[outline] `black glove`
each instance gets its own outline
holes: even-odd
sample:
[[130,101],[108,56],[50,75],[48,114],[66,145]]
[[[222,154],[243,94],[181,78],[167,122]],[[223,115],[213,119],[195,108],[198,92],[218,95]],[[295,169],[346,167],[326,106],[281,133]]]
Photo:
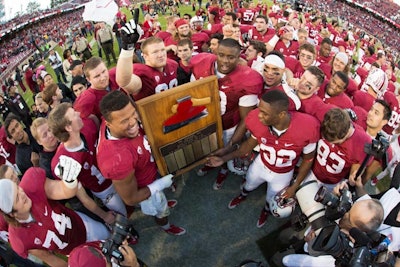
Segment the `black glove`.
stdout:
[[138,26],[132,18],[131,20],[124,25],[121,29],[121,33],[122,47],[125,50],[133,50],[137,41],[138,41],[143,34],[143,30],[141,28],[139,24]]

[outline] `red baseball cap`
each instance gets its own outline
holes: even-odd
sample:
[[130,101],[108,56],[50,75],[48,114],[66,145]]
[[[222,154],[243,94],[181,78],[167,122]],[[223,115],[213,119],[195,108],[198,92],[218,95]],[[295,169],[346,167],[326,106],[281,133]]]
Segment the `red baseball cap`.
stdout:
[[186,20],[182,19],[178,19],[180,20],[177,20],[174,24],[176,28],[178,28],[183,25],[187,25],[189,24]]
[[84,267],[88,266],[105,267],[107,266],[107,262],[106,257],[102,254],[99,241],[93,242],[86,243],[75,248],[73,250],[70,254],[68,260],[68,267]]

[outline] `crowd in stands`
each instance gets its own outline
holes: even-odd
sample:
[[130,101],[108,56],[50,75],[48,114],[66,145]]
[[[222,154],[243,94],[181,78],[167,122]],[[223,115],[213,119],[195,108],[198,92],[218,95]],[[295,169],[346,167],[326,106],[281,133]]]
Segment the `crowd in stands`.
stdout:
[[[224,148],[207,158],[206,165],[196,170],[197,176],[205,176],[213,167],[219,167],[212,188],[218,192],[232,173],[245,177],[238,187],[239,194],[228,203],[229,210],[244,204],[248,195],[263,183],[268,183],[263,205],[255,226],[263,228],[271,216],[279,218],[291,216],[294,209],[296,191],[307,182],[313,182],[333,192],[348,182],[360,192],[368,182],[373,188],[383,178],[391,179],[400,172],[400,100],[395,65],[396,53],[391,46],[397,46],[399,39],[398,31],[372,17],[362,21],[365,12],[339,1],[307,1],[314,9],[304,13],[276,4],[269,9],[262,5],[226,1],[221,7],[217,0],[211,0],[207,10],[197,10],[194,14],[170,15],[164,30],[157,22],[157,15],[151,6],[146,11],[146,21],[128,21],[123,9],[118,10],[113,27],[102,22],[95,23],[93,36],[99,48],[99,57],[95,56],[83,32],[74,36],[72,48],[64,46],[66,30],[74,24],[77,30],[87,27],[81,20],[82,10],[72,11],[23,29],[13,41],[36,48],[51,39],[63,47],[63,57],[52,50],[49,60],[58,77],[53,77],[44,66],[25,65],[23,71],[27,88],[21,85],[22,78],[11,79],[0,97],[0,111],[5,124],[0,128],[0,162],[12,167],[20,178],[12,182],[0,178],[0,231],[6,231],[12,247],[23,259],[30,253],[49,265],[67,266],[66,262],[52,251],[70,257],[70,266],[78,267],[91,260],[90,255],[76,259],[74,255],[84,243],[108,238],[109,233],[105,225],[115,221],[115,212],[129,218],[132,207],[139,204],[144,214],[153,216],[161,230],[175,236],[185,235],[186,230],[169,222],[169,209],[177,204],[177,200],[167,200],[162,190],[173,186],[172,175],[160,176],[133,102],[181,85],[212,76],[218,80]],[[350,219],[351,207],[346,213],[349,221],[342,230],[350,231],[350,224],[367,233],[383,228],[382,234],[391,236],[390,250],[397,253],[400,248],[399,219],[400,201],[389,208],[368,199],[365,209],[357,209],[362,203],[354,204],[352,223]],[[199,104],[199,99],[182,99],[163,124],[164,133],[184,127],[194,118],[201,120],[206,104]],[[385,139],[388,144],[384,160],[375,155],[368,162],[358,178],[356,172],[367,157],[364,145]],[[31,112],[16,88],[35,91],[35,113]],[[7,44],[1,48],[4,55],[11,58],[13,47]],[[335,266],[331,256],[328,264],[317,262],[309,266]],[[393,186],[396,199],[400,199],[399,184]],[[69,223],[65,229],[57,223],[60,217]],[[181,151],[179,157],[194,158],[193,154]],[[120,51],[119,57],[113,55],[116,42]],[[68,199],[70,209],[65,206],[58,199]],[[111,69],[110,52],[117,65]],[[168,155],[175,166],[175,152]],[[334,19],[339,17],[349,23],[341,23]],[[208,16],[208,29],[202,15]],[[139,266],[135,258],[131,266]],[[60,242],[45,242],[51,238]],[[385,46],[376,41],[381,39]]]

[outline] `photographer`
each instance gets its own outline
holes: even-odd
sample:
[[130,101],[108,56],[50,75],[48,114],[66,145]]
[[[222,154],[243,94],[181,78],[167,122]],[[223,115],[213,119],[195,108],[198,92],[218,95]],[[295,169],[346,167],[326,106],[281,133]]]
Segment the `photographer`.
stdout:
[[[375,199],[369,199],[359,198],[352,206],[349,211],[345,213],[343,217],[338,222],[339,230],[346,235],[345,237],[354,243],[354,239],[348,234],[352,228],[356,228],[363,232],[368,233],[375,231],[379,228],[383,221],[384,215],[384,210],[381,203]],[[281,254],[276,254],[274,257],[274,261],[282,266],[335,266],[335,258],[328,252],[313,251],[313,247],[317,237],[316,230],[308,227],[304,236],[305,245],[304,246],[304,254],[293,254],[287,255],[288,252],[301,253],[297,250],[290,250],[286,251],[286,257]],[[347,183],[343,182],[335,187],[333,193],[339,197],[344,188],[347,188]],[[362,180],[360,178],[356,180],[356,187],[358,192],[362,192],[363,190]],[[348,243],[341,234],[341,241]],[[282,262],[276,262],[281,258],[282,258]]]
[[113,263],[107,260],[106,256],[102,252],[100,246],[100,240],[99,241],[86,243],[75,248],[71,253],[69,257],[68,262],[69,267],[84,267],[89,266],[104,267],[119,266],[134,267],[138,267],[143,266],[139,262],[133,249],[132,249],[125,240],[119,248],[119,250],[124,257],[124,261],[117,263],[112,258]]

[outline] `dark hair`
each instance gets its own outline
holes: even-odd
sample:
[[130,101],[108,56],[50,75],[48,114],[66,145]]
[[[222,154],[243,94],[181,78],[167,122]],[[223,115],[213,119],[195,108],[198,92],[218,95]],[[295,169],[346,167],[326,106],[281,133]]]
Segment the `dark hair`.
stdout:
[[263,94],[261,100],[269,104],[279,113],[283,111],[288,111],[289,103],[289,99],[287,95],[283,92],[279,90],[268,90],[267,92]]
[[258,15],[256,18],[256,19],[260,18],[265,20],[265,23],[268,23],[268,18],[266,16],[262,15]]
[[182,39],[178,41],[177,46],[183,46],[188,45],[190,49],[193,49],[193,42],[189,39]]
[[182,17],[187,16],[189,17],[190,20],[192,17],[193,16],[187,13],[184,13]]
[[72,91],[72,87],[77,84],[81,84],[87,86],[87,82],[88,83],[86,79],[83,77],[79,75],[77,76],[76,76],[72,79],[71,84],[71,89]]
[[121,91],[113,91],[104,96],[100,102],[100,111],[105,120],[109,122],[111,121],[111,113],[115,111],[119,111],[125,107],[130,103],[132,103],[130,97],[123,92]]
[[321,41],[321,45],[322,45],[326,43],[332,46],[333,44],[332,40],[331,39],[326,37],[327,38],[325,38]]
[[65,129],[66,127],[67,126],[71,124],[71,121],[65,117],[66,113],[70,107],[72,107],[73,106],[69,103],[61,103],[61,104],[57,106],[49,113],[48,120],[48,125],[54,136],[62,142],[67,142],[70,136],[69,132]]
[[223,36],[224,38],[223,34],[219,33],[215,33],[210,36],[210,40],[213,39],[218,39],[219,41],[223,40]]
[[325,115],[323,120],[321,124],[321,134],[326,140],[330,142],[342,139],[346,136],[350,128],[351,124],[351,120],[348,113],[339,108],[331,108]]
[[231,48],[235,48],[240,54],[241,48],[241,47],[238,41],[231,38],[228,38],[224,39],[219,42],[219,46],[223,46]]
[[63,58],[66,59],[67,59],[67,53],[72,51],[69,49],[65,49],[63,52]]
[[315,66],[311,66],[307,68],[307,72],[308,71],[316,77],[318,81],[318,86],[319,86],[324,82],[325,76],[324,72],[319,68]]
[[5,174],[8,170],[9,169],[13,169],[12,167],[6,164],[2,164],[0,167],[0,179],[5,178]]
[[12,138],[12,137],[9,131],[8,130],[9,127],[12,121],[14,120],[21,124],[22,122],[19,116],[18,116],[13,113],[9,113],[4,122],[4,127],[8,138]]
[[384,100],[382,99],[377,99],[376,98],[375,103],[377,103],[381,104],[384,108],[384,114],[383,119],[386,120],[390,120],[392,112],[390,105]]
[[251,39],[249,42],[249,47],[250,45],[258,52],[256,53],[260,53],[261,51],[262,55],[260,56],[264,57],[267,51],[266,48],[265,43],[263,42]]
[[228,12],[224,15],[231,16],[234,22],[235,21],[237,20],[237,15],[233,12]]
[[346,89],[349,83],[349,81],[348,74],[347,76],[344,72],[340,71],[337,71],[332,77],[336,75],[345,83],[345,87]]
[[375,53],[375,49],[374,46],[368,46],[367,49],[371,56],[372,55]]

